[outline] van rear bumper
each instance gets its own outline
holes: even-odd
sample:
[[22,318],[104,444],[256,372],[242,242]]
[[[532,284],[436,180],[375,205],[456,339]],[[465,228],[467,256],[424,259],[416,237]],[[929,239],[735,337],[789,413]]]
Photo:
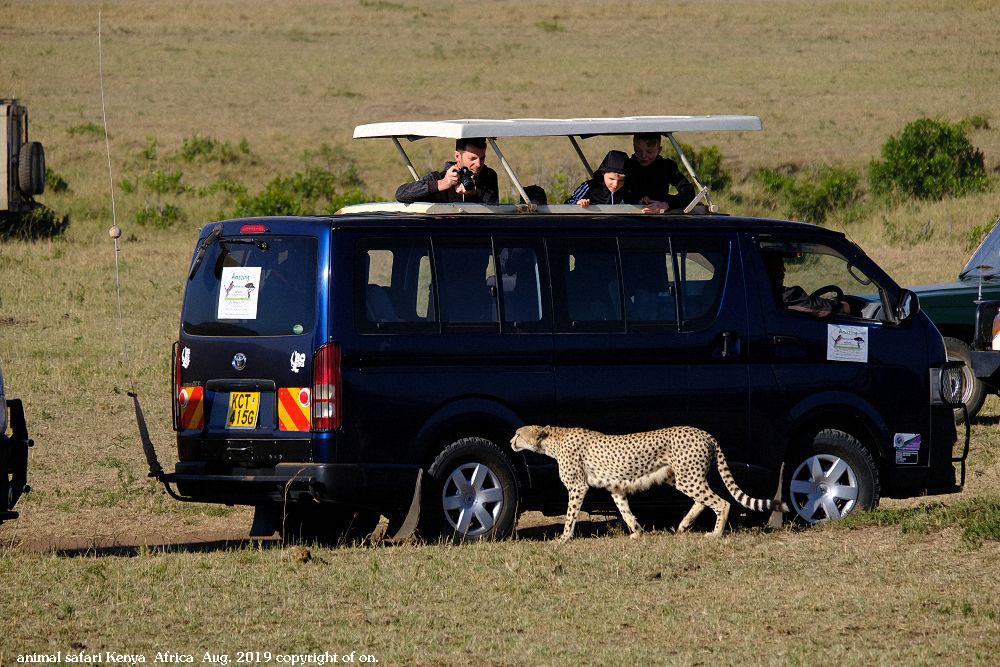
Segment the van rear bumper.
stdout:
[[232,505],[257,505],[272,502],[313,500],[380,509],[404,509],[409,506],[419,470],[417,465],[372,465],[350,464],[282,463],[267,468],[248,468],[232,467],[220,471],[217,462],[178,462],[174,473],[164,477],[177,486],[177,492],[184,500]]

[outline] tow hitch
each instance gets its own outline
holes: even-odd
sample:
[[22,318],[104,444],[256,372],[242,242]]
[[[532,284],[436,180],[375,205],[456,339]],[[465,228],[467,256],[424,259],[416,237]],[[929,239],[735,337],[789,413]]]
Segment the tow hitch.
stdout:
[[19,514],[13,509],[21,495],[30,491],[30,487],[27,483],[28,451],[35,444],[28,436],[22,401],[18,399],[6,399],[6,405],[10,414],[11,436],[0,432],[0,523],[18,518]]

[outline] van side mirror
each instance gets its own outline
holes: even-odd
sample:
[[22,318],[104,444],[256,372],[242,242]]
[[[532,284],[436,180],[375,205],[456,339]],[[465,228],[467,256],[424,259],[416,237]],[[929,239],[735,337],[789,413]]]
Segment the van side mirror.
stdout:
[[911,320],[916,314],[920,312],[920,308],[918,296],[913,292],[907,289],[903,289],[900,293],[896,310],[896,317],[898,322],[901,323]]

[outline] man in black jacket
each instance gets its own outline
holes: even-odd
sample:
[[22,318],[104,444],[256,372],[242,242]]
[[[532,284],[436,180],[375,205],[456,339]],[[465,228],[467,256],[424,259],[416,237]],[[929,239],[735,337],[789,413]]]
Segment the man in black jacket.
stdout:
[[[660,135],[656,133],[642,133],[633,135],[634,153],[626,164],[627,201],[646,206],[647,211],[683,208],[692,201],[695,195],[694,187],[679,170],[675,162],[660,155],[662,148]],[[670,195],[669,190],[671,185],[677,189],[677,195]]]
[[[486,140],[481,138],[456,139],[455,158],[454,162],[447,162],[443,171],[432,171],[419,180],[401,185],[396,192],[396,199],[403,203],[425,202],[440,203],[461,202],[498,204],[498,184],[496,172],[485,165],[486,147]],[[474,181],[474,188],[468,188],[463,185],[460,172],[464,168],[470,172]]]

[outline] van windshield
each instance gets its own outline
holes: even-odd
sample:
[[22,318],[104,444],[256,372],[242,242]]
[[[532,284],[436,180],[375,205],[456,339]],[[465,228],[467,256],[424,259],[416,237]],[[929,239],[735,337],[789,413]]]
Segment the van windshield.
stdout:
[[317,239],[305,237],[246,236],[221,239],[209,246],[199,271],[188,282],[184,301],[182,326],[186,334],[206,336],[255,336],[298,335],[312,331],[316,317]]

